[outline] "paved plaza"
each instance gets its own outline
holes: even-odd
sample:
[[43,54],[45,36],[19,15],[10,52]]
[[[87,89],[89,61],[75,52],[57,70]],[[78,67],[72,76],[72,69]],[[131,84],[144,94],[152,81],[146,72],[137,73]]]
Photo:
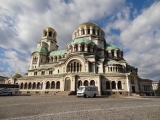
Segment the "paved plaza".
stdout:
[[58,96],[4,96],[0,96],[0,120],[159,120],[160,118],[160,98],[136,98],[132,97],[124,98],[78,98],[75,96],[62,96],[64,97]]

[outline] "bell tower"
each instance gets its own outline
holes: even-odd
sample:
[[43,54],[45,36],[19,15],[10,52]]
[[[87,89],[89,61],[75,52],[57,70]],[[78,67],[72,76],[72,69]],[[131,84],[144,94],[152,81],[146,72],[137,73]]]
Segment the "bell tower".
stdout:
[[38,43],[37,48],[40,46],[47,49],[49,51],[47,52],[58,50],[59,45],[58,47],[57,43],[57,39],[56,41],[57,32],[53,29],[54,28],[48,27],[42,31],[42,38],[40,43]]

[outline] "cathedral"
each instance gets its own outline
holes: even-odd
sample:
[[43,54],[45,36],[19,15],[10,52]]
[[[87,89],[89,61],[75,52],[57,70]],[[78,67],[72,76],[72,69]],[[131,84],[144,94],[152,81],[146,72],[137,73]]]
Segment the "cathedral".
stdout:
[[[23,77],[17,78],[17,82],[20,86],[20,90],[21,94],[46,94],[50,95],[65,94],[76,94],[77,89],[80,86],[89,86],[93,85],[98,87],[99,95],[123,95],[127,96],[133,93],[140,93],[140,87],[139,78],[137,73],[138,69],[128,63],[123,57],[123,52],[121,49],[114,45],[107,43],[105,39],[105,34],[103,30],[96,24],[91,22],[86,22],[81,24],[74,30],[72,34],[72,38],[71,42],[66,45],[66,49],[60,50],[58,48],[56,36],[57,36],[57,32],[52,28],[48,27],[42,31],[42,36],[41,41],[37,43],[37,47],[31,54],[29,70]],[[147,90],[151,89],[149,85]]]

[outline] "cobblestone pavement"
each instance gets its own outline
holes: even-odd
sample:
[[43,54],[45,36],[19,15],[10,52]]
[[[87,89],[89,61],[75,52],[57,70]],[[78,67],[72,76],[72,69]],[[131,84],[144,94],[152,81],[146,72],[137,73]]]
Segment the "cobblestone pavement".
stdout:
[[44,96],[46,97],[38,96],[0,96],[0,120],[10,120],[14,119],[19,120],[160,120],[160,98],[78,98],[74,96],[68,96],[64,97],[56,96]]

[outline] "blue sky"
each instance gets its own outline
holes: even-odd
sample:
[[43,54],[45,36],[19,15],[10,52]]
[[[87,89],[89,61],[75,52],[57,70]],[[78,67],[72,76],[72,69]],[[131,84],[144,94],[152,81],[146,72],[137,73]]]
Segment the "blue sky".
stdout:
[[160,80],[160,66],[159,62],[160,58],[160,17],[160,0],[84,0],[32,0],[13,0],[15,1],[7,0],[0,0],[0,67],[0,76],[11,76],[14,72],[18,72],[22,74],[26,73],[29,67],[30,57],[31,54],[36,47],[38,41],[40,41],[43,29],[47,27],[51,27],[55,29],[58,33],[57,40],[60,47],[59,49],[65,49],[67,44],[67,43],[71,42],[71,37],[72,33],[77,26],[82,23],[88,21],[94,22],[100,26],[104,30],[106,42],[110,44],[114,44],[124,51],[124,59],[130,64],[138,68],[138,73],[140,77],[144,78],[148,78],[154,80]]

